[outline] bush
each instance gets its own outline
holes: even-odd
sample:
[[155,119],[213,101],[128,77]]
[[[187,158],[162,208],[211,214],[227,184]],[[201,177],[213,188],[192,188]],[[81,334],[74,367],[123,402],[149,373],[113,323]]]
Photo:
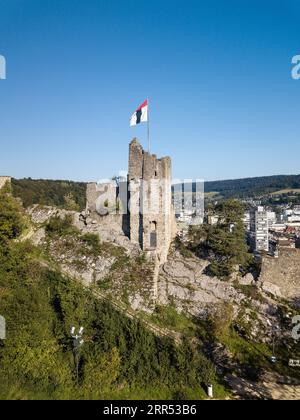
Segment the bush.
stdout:
[[65,236],[69,235],[80,234],[79,233],[78,229],[73,226],[73,219],[71,215],[67,215],[63,218],[58,217],[60,216],[55,216],[50,219],[46,226],[46,231],[50,236],[52,235]]
[[5,190],[1,190],[0,195],[0,242],[5,241],[9,239],[14,239],[20,235],[24,226],[24,220],[21,212],[21,208],[18,202],[13,198],[9,195],[5,193]]
[[101,252],[101,246],[99,237],[97,234],[89,233],[85,233],[81,238],[81,239],[84,243],[90,247],[93,252],[93,253],[98,254]]
[[210,315],[209,322],[211,328],[211,332],[213,336],[222,341],[224,338],[228,337],[233,319],[234,314],[234,310],[232,305],[228,303],[222,303],[215,306],[215,309],[213,315]]
[[179,236],[176,236],[175,240],[174,241],[174,245],[176,250],[185,258],[191,258],[193,255],[191,251],[187,248],[181,240]]

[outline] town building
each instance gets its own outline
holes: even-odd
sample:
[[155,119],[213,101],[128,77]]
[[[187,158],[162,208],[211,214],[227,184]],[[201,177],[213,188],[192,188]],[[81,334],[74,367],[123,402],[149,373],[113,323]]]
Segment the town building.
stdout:
[[268,217],[268,213],[263,206],[259,206],[253,208],[250,213],[250,234],[249,232],[250,245],[253,251],[269,251],[269,238]]

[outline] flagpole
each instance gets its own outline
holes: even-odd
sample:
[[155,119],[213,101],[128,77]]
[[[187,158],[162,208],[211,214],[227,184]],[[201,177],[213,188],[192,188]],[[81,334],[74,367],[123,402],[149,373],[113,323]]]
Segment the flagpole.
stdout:
[[148,145],[149,153],[151,153],[151,146],[150,131],[150,107],[149,98],[148,101],[148,131],[147,129],[148,133]]
[[151,149],[150,134],[150,115],[149,108],[150,110],[149,101],[148,99],[148,116],[147,129],[148,145],[148,151],[149,155],[151,153]]

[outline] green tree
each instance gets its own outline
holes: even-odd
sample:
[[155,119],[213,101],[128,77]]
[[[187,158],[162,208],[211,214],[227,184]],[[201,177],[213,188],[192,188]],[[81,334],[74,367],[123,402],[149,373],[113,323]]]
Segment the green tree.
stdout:
[[64,196],[64,201],[65,203],[64,208],[67,210],[76,211],[80,211],[80,207],[78,203],[77,204],[72,193],[70,192],[65,195]]
[[84,369],[83,374],[84,378],[82,386],[84,394],[87,399],[92,398],[96,399],[103,398],[109,398],[111,392],[120,373],[120,367],[121,359],[118,351],[115,346],[111,351],[104,354],[95,349],[93,353],[88,355],[87,359],[84,364]]
[[198,253],[204,250],[209,253],[211,263],[209,267],[209,272],[213,275],[224,278],[228,278],[234,271],[237,266],[242,270],[247,270],[253,262],[253,258],[248,249],[243,221],[244,207],[238,200],[227,200],[214,207],[214,213],[219,216],[217,225],[204,225],[199,228],[193,228],[190,232],[190,236],[192,243],[192,248]]
[[213,312],[210,316],[208,320],[211,328],[211,332],[214,337],[221,341],[229,336],[230,329],[234,316],[234,311],[233,306],[229,303],[221,303],[216,305]]
[[24,219],[22,215],[22,210],[20,204],[13,198],[2,189],[0,192],[0,241],[5,241],[9,239],[13,239],[19,236],[24,226]]

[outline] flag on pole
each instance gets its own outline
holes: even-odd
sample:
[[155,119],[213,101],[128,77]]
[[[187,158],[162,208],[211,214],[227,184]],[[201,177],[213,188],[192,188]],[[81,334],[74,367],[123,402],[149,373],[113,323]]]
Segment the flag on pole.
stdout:
[[130,122],[130,126],[136,126],[136,125],[141,123],[142,122],[148,122],[148,100],[146,100],[134,113],[131,117]]

